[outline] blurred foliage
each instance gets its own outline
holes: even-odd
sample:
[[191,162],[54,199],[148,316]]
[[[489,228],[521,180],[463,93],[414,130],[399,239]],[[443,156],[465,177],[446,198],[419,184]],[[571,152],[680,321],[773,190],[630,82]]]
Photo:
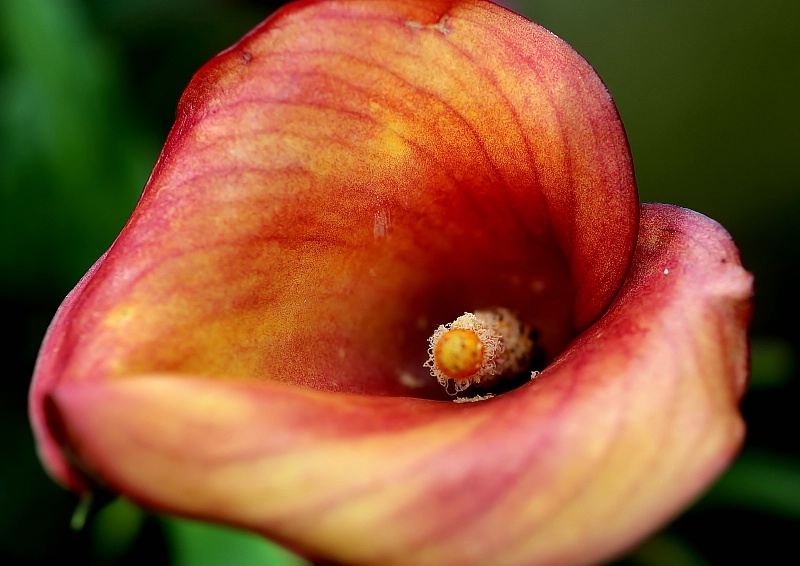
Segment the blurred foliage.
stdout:
[[[298,564],[297,560],[250,534],[152,516],[121,500],[98,511],[80,532],[69,531],[69,518],[78,501],[46,478],[35,456],[25,410],[25,397],[38,345],[59,302],[117,234],[134,205],[172,121],[179,94],[199,66],[269,14],[280,3],[239,0],[0,0],[0,302],[12,333],[3,343],[6,364],[0,397],[0,510],[0,558],[5,563],[52,563],[64,556],[89,564]],[[508,3],[568,41],[594,65],[613,94],[628,131],[643,200],[670,202],[693,208],[722,222],[740,244],[745,265],[757,275],[751,390],[742,406],[750,431],[743,455],[695,507],[623,560],[624,564],[715,564],[752,559],[764,564],[794,553],[794,537],[800,524],[800,448],[794,416],[800,397],[797,361],[800,307],[795,288],[800,262],[800,170],[796,167],[800,121],[795,102],[800,88],[800,4],[793,0],[640,2],[632,0],[522,0]]]
[[229,528],[210,525],[193,521],[168,519],[167,528],[172,544],[175,566],[216,566],[226,564],[241,566],[262,566],[266,565],[301,566],[308,564],[306,561],[268,543],[258,536]]

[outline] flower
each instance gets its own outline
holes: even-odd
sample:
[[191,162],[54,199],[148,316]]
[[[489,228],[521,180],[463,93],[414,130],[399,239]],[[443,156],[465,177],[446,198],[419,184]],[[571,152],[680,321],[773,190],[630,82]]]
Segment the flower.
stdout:
[[[719,225],[696,213],[668,205],[639,206],[627,141],[613,102],[591,67],[566,44],[539,26],[484,0],[310,0],[286,7],[198,71],[181,100],[177,120],[139,202],[123,232],[62,304],[45,338],[31,387],[30,412],[42,460],[55,479],[80,493],[101,485],[149,508],[250,528],[311,556],[352,564],[578,564],[607,559],[641,540],[686,505],[728,464],[741,443],[744,427],[737,407],[747,381],[747,333],[752,278],[742,269],[734,243]],[[542,371],[509,391],[482,390],[474,403],[454,403],[425,366],[430,333],[469,311],[506,308],[531,328]]]

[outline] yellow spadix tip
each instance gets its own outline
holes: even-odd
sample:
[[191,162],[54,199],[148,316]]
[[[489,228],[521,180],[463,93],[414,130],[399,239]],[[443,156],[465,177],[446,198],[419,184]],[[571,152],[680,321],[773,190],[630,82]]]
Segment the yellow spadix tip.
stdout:
[[466,312],[451,323],[439,326],[429,339],[428,360],[423,364],[446,390],[452,382],[456,394],[475,384],[487,386],[501,377],[511,377],[525,372],[528,367],[533,346],[528,325],[523,323],[508,309],[498,307],[490,310],[479,310],[474,313]]
[[448,330],[438,340],[433,349],[433,358],[436,365],[441,372],[451,379],[457,380],[469,378],[480,370],[483,364],[484,347],[482,341],[473,330],[458,328]]

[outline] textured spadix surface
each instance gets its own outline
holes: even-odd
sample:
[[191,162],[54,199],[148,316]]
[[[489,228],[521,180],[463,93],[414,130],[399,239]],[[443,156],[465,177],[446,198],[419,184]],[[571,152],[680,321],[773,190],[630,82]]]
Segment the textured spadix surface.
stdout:
[[[31,392],[31,414],[43,461],[56,479],[79,492],[98,483],[156,509],[245,526],[316,556],[347,563],[584,563],[608,557],[642,538],[697,494],[732,457],[744,431],[737,408],[745,384],[750,281],[725,230],[695,213],[662,205],[638,207],[627,141],[613,103],[596,74],[572,49],[547,31],[487,1],[362,1],[298,2],[278,14],[199,70],[180,102],[178,119],[133,216],[113,245],[63,303],[45,339]],[[536,329],[548,366],[536,380],[487,402],[452,404],[424,367],[428,336],[435,327],[466,311],[495,306],[512,309]]]

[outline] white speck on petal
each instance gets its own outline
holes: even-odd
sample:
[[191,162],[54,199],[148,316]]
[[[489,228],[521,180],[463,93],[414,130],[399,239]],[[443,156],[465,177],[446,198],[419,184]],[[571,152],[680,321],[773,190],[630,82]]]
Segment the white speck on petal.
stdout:
[[449,16],[443,15],[436,24],[425,24],[414,21],[406,21],[405,25],[410,28],[420,30],[434,30],[446,35],[453,31],[448,25]]
[[399,374],[399,380],[402,385],[408,388],[415,389],[423,387],[425,384],[425,380],[417,377],[411,373],[407,371],[400,371]]
[[390,239],[391,216],[390,212],[380,208],[374,215],[373,234],[375,240],[386,239]]

